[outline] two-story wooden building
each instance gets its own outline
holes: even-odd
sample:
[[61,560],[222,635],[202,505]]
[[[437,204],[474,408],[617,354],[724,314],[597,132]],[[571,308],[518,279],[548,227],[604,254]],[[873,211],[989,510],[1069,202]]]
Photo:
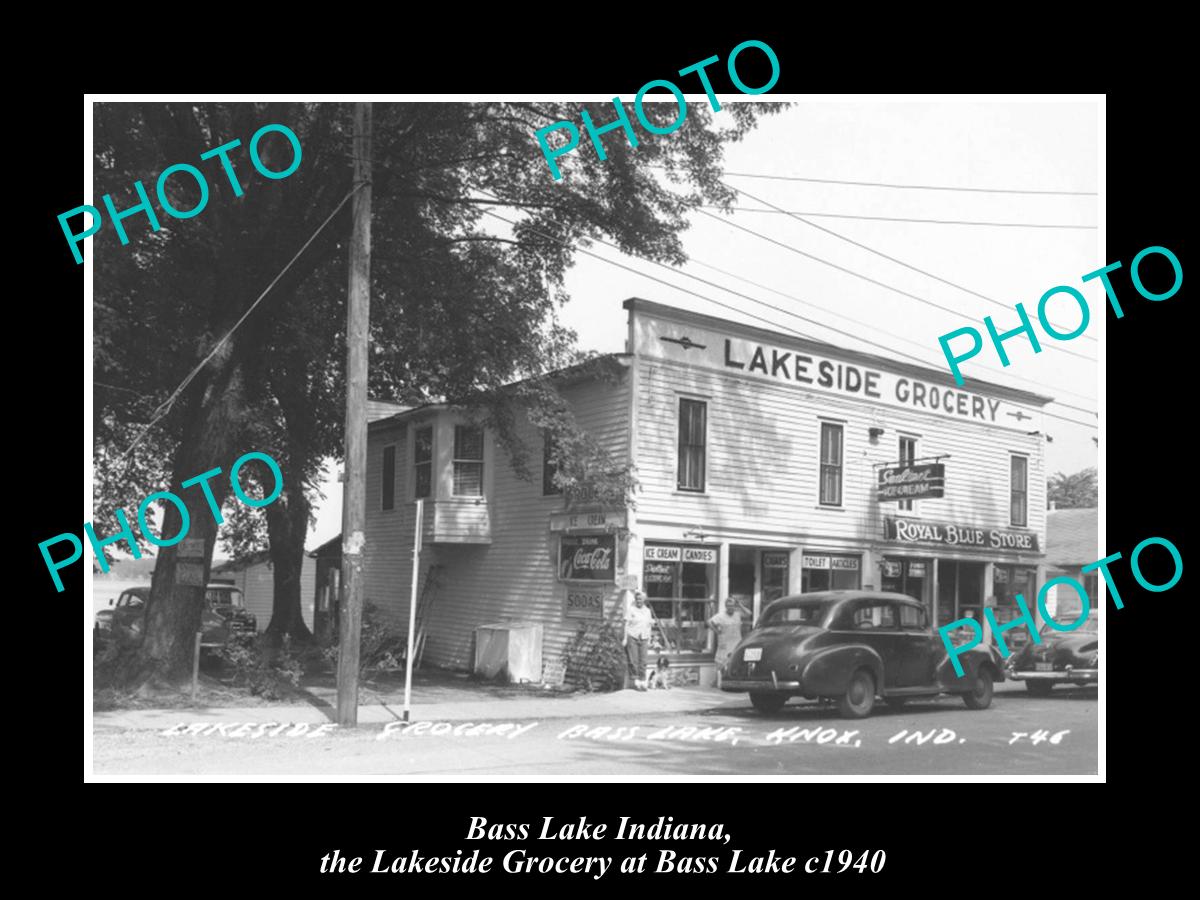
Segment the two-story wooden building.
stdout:
[[[566,501],[548,477],[518,480],[494,437],[449,408],[434,406],[402,412],[370,424],[365,596],[403,631],[408,617],[415,503],[426,499],[418,606],[427,664],[469,668],[475,627],[505,621],[542,623],[545,658],[552,659],[586,623],[620,616],[624,587],[643,587],[662,626],[659,640],[677,668],[708,684],[712,677],[713,637],[704,622],[732,595],[754,611],[785,593],[836,588],[874,588],[907,593],[925,602],[931,628],[965,616],[980,619],[987,604],[1002,622],[1016,615],[1015,592],[1033,600],[1044,578],[1045,502],[1042,408],[1052,398],[972,380],[959,389],[948,372],[630,298],[627,352],[604,358],[605,378],[565,371],[556,379],[577,420],[615,459],[633,466],[639,485],[631,504],[608,508]],[[540,448],[542,435],[527,425],[526,441]]]

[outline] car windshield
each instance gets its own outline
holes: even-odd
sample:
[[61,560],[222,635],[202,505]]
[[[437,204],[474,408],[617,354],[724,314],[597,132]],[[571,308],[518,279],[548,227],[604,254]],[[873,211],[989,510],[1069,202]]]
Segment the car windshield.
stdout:
[[128,592],[121,595],[116,604],[119,607],[123,607],[136,608],[144,605],[144,598],[138,594]]
[[243,605],[241,591],[233,589],[210,588],[206,590],[206,597],[207,603],[211,606],[229,606],[240,607]]
[[[1088,616],[1084,623],[1077,629],[1071,629],[1077,633],[1098,633],[1098,616],[1095,612],[1091,612]],[[1061,627],[1055,628],[1048,622],[1043,624],[1040,634],[1042,635],[1061,633],[1065,630]],[[1073,620],[1063,620],[1062,625],[1068,625],[1073,624]]]
[[822,619],[828,607],[827,601],[808,601],[776,607],[767,612],[759,625],[763,627],[784,624],[814,624]]

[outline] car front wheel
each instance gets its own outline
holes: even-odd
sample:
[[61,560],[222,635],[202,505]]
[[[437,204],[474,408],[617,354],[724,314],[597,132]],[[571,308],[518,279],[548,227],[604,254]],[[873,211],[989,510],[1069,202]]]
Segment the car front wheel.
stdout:
[[1035,696],[1048,696],[1052,691],[1054,686],[1052,681],[1047,681],[1028,679],[1025,684],[1026,689],[1029,693]]
[[845,692],[838,700],[838,705],[841,715],[846,718],[864,718],[870,715],[875,702],[875,681],[870,672],[864,669],[860,669],[853,674]]
[[779,711],[785,704],[787,700],[787,695],[767,692],[751,692],[749,696],[752,706],[757,710],[764,713],[774,713]]
[[991,703],[994,687],[992,673],[983,667],[976,675],[974,688],[963,695],[964,702],[969,709],[978,710],[986,709]]

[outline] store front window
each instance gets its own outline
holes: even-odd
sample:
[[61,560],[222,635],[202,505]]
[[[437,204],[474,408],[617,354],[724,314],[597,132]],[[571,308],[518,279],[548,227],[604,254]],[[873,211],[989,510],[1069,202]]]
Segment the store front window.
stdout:
[[811,554],[805,553],[802,557],[801,581],[803,593],[827,590],[856,589],[861,588],[861,557],[856,555]]
[[[996,565],[994,569],[994,586],[995,606],[993,613],[998,624],[1002,625],[1020,616],[1021,612],[1014,597],[1017,593],[1024,597],[1027,608],[1036,615],[1037,592],[1036,569],[1031,567]],[[1011,648],[1019,647],[1030,639],[1028,631],[1022,628],[1008,629],[1004,634],[1006,644]]]
[[938,573],[937,624],[939,628],[961,618],[973,618],[982,623],[984,618],[982,613],[984,563],[940,559]]
[[788,552],[781,552],[772,551],[762,553],[762,602],[763,606],[786,595],[788,590],[789,556]]
[[647,543],[644,549],[644,570],[643,581],[650,607],[659,623],[652,636],[651,651],[674,653],[711,653],[714,649],[713,635],[706,622],[716,611],[719,548],[690,545]]
[[905,594],[925,604],[927,618],[931,619],[929,612],[931,604],[932,560],[898,559],[885,559],[882,564],[881,579],[881,587],[883,591]]

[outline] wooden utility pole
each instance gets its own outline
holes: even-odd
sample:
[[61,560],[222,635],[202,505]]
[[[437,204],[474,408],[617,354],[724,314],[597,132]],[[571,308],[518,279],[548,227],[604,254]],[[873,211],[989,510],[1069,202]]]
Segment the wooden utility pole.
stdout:
[[362,555],[365,538],[365,474],[367,458],[367,399],[370,275],[371,153],[371,103],[355,103],[353,185],[357,189],[352,201],[352,225],[347,312],[347,350],[344,490],[343,495],[342,566],[343,595],[339,613],[339,649],[337,679],[337,724],[343,727],[357,726],[358,689],[363,591]]

